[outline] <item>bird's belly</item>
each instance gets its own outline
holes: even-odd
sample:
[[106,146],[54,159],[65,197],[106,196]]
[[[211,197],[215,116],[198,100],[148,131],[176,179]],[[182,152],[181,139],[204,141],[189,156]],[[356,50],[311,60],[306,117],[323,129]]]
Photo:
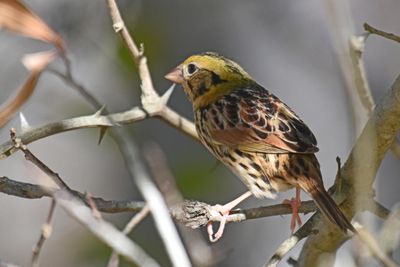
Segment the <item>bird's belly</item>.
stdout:
[[280,174],[279,169],[276,168],[276,161],[279,159],[277,154],[265,154],[244,152],[236,149],[232,149],[225,146],[214,147],[209,150],[235,174],[236,174],[252,193],[256,198],[276,198],[276,192],[285,191],[293,187],[293,185],[289,184]]

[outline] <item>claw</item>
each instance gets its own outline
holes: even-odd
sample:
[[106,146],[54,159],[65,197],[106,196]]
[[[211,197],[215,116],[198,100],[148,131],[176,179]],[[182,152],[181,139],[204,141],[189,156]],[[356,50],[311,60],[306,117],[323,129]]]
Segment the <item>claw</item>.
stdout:
[[214,233],[212,225],[212,221],[207,224],[207,230],[209,237],[210,242],[214,242],[213,243],[219,240],[223,235],[224,231],[228,216],[229,216],[229,210],[227,213],[223,215],[219,225],[219,227],[216,233]]
[[220,220],[219,227],[216,233],[214,233],[213,226],[211,221],[207,223],[207,230],[210,242],[215,242],[219,240],[223,235],[226,223],[231,210],[242,201],[251,195],[250,191],[245,193],[236,199],[224,205],[220,205],[218,204],[211,207],[213,211],[217,212],[221,215]]

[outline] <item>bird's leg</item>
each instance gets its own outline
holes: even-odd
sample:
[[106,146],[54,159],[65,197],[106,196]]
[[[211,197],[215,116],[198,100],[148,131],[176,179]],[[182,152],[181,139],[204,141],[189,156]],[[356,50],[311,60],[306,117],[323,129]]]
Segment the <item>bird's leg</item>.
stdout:
[[302,225],[302,222],[299,215],[298,210],[301,205],[301,198],[300,200],[301,191],[300,187],[297,186],[296,189],[296,197],[291,199],[292,200],[287,200],[287,199],[283,201],[284,204],[288,204],[290,205],[292,209],[292,213],[291,222],[290,228],[292,232],[293,233],[296,227],[296,225]]
[[211,209],[217,212],[222,216],[219,227],[215,235],[213,229],[212,225],[212,221],[208,222],[207,225],[207,231],[209,236],[209,240],[212,242],[216,242],[217,241],[222,237],[227,220],[228,217],[231,210],[241,202],[253,194],[249,191],[248,191],[237,198],[228,203],[224,205],[220,205],[218,204],[211,207]]

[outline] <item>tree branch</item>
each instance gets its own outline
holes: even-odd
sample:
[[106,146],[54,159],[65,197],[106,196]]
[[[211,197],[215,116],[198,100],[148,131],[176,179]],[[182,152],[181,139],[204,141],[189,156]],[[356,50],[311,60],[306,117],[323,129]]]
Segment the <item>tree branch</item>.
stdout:
[[[340,192],[336,191],[334,196],[338,198],[344,199],[340,206],[342,210],[349,218],[353,217],[356,211],[356,207],[363,207],[362,202],[369,201],[372,195],[372,185],[375,179],[377,171],[385,154],[392,144],[400,127],[400,84],[400,74],[379,105],[377,105],[363,131],[355,144],[347,161],[341,169],[341,177],[337,181],[336,188],[341,188]],[[346,238],[334,225],[328,224],[321,218],[315,227],[319,230],[318,234],[310,237],[305,244],[299,258],[299,266],[317,266],[322,263],[326,266],[332,265],[333,256],[337,250]],[[313,217],[322,217],[318,211]],[[358,196],[355,200],[352,196]],[[337,186],[339,182],[342,186]],[[330,242],[325,242],[328,238]]]
[[[148,144],[144,150],[144,155],[151,172],[160,191],[162,193],[167,205],[170,210],[171,214],[175,214],[171,210],[171,206],[176,208],[182,204],[184,200],[178,188],[177,188],[175,180],[168,166],[166,157],[160,147],[155,143],[153,144]],[[191,231],[182,224],[178,225],[183,241],[184,240],[187,250],[194,266],[213,266],[218,259],[218,256],[222,254],[217,250],[212,248],[204,238],[199,231]],[[204,219],[199,219],[200,221]]]
[[24,153],[26,159],[30,161],[43,172],[53,181],[55,181],[59,185],[61,189],[56,191],[48,192],[58,205],[64,209],[70,216],[74,218],[89,230],[97,237],[109,246],[115,251],[124,256],[129,260],[141,266],[148,266],[155,267],[159,266],[157,262],[146,254],[147,253],[122,233],[117,230],[113,225],[101,219],[94,216],[91,209],[87,207],[84,203],[74,196],[68,186],[62,182],[60,183],[62,180],[59,176],[33,154],[22,141],[18,139],[15,134],[15,130],[11,129],[10,133],[12,141],[17,149]]
[[387,267],[399,267],[394,261],[390,259],[388,255],[381,249],[378,243],[372,235],[371,233],[370,233],[359,224],[355,222],[355,228],[356,228],[358,232],[358,236],[363,245],[365,245],[376,259],[384,266]]
[[[44,197],[50,197],[60,189],[52,188],[26,183],[15,181],[10,179],[6,177],[0,177],[0,192],[10,195],[23,198],[34,199],[38,199]],[[105,200],[101,198],[97,197],[92,197],[92,199],[96,205],[99,211],[109,213],[134,212],[138,212],[144,207],[145,203],[140,201],[127,201]],[[86,194],[84,194],[74,190],[69,191],[76,197],[88,205],[86,199]]]
[[56,205],[56,203],[54,199],[52,199],[46,222],[42,227],[41,232],[41,234],[38,241],[34,246],[32,255],[31,264],[32,267],[37,267],[39,266],[38,261],[41,250],[42,247],[45,241],[50,237],[52,230],[51,222],[54,212]]
[[[123,229],[123,233],[127,235],[128,234],[149,214],[150,210],[148,206],[149,205],[145,205],[141,211],[134,215],[128,223]],[[119,263],[119,256],[117,252],[116,251],[112,251],[107,267],[118,267]]]
[[[128,170],[142,194],[148,205],[154,219],[156,228],[159,233],[171,261],[174,266],[180,266],[185,267],[192,266],[184,246],[169,214],[168,209],[161,194],[153,183],[145,169],[145,167],[140,158],[138,150],[134,144],[123,137],[118,144],[121,151],[123,153],[125,162]],[[167,102],[173,90],[173,85],[161,98],[154,89],[146,57],[144,56],[143,45],[139,51],[125,25],[115,0],[106,0],[108,5],[113,23],[114,30],[120,34],[125,44],[128,48],[138,68],[141,81],[142,96],[141,99],[143,107],[147,113],[154,112],[160,113],[166,108]]]
[[363,23],[365,24],[363,25],[365,30],[366,31],[371,34],[375,34],[390,40],[392,40],[400,43],[400,36],[397,35],[392,33],[388,33],[384,31],[377,29],[373,27],[367,23]]
[[[60,189],[51,188],[12,180],[6,177],[0,177],[0,192],[17,197],[32,199],[38,199],[44,197],[50,197]],[[202,202],[189,200],[185,200],[184,202],[171,208],[171,214],[179,221],[185,224],[192,222],[194,226],[188,225],[193,228],[201,227],[204,223],[200,223],[208,218],[207,214],[193,214],[193,210],[209,210],[212,205]],[[291,210],[290,205],[284,204],[275,205],[239,210],[233,210],[231,215],[227,218],[230,222],[236,222],[279,215],[291,214]],[[145,206],[145,203],[140,201],[127,201],[107,200],[97,197],[91,197],[99,211],[107,213],[138,212]],[[315,204],[311,201],[303,201],[299,211],[301,213],[307,213],[316,211]],[[86,198],[86,194],[76,191],[71,189],[70,193],[85,203],[89,207]],[[216,216],[215,221],[219,221]]]

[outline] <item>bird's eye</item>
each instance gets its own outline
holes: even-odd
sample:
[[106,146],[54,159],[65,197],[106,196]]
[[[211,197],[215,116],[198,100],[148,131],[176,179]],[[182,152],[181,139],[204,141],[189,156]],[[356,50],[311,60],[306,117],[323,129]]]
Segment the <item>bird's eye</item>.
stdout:
[[191,63],[189,65],[188,63],[187,69],[187,73],[190,75],[194,74],[198,69],[198,68],[195,64]]

